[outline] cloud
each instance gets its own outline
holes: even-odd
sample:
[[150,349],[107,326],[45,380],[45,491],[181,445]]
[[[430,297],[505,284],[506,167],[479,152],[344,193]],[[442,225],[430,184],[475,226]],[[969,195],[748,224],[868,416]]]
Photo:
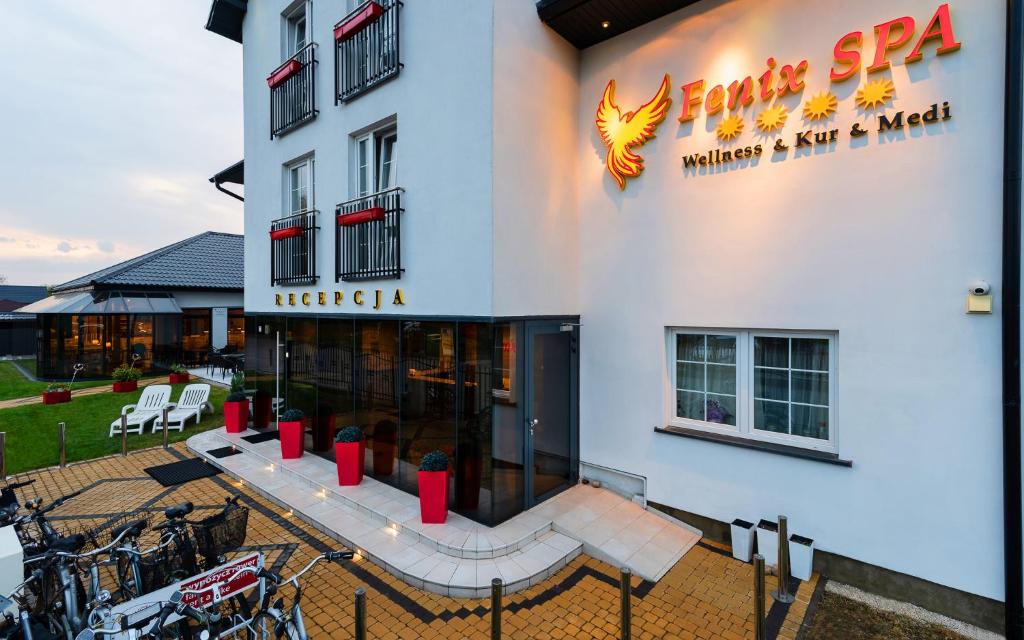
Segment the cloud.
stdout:
[[97,241],[96,246],[99,251],[106,253],[110,253],[114,251],[115,246],[113,242],[106,240]]
[[16,242],[15,238],[3,236],[0,236],[0,243],[11,243]]
[[71,245],[66,241],[62,241],[56,245],[57,250],[63,253],[68,253],[77,248]]

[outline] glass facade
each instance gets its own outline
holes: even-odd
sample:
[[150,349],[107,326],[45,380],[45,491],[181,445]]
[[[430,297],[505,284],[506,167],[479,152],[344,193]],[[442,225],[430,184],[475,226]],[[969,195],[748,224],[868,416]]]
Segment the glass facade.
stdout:
[[[360,426],[366,437],[366,474],[412,494],[418,494],[417,471],[422,456],[437,449],[446,453],[450,460],[450,509],[485,524],[497,524],[522,511],[526,503],[527,440],[524,425],[525,390],[523,356],[516,347],[522,341],[523,323],[355,319],[351,318],[251,316],[246,318],[247,385],[280,398],[280,409],[301,409],[307,416],[306,450],[333,461],[335,431],[350,425]],[[572,481],[578,474],[578,462],[572,461]],[[279,335],[282,347],[274,349]]]
[[[139,355],[134,366],[145,373],[169,370],[172,365],[180,362],[190,366],[204,365],[210,350],[210,309],[191,309],[178,313],[79,313],[37,314],[37,370],[40,377],[46,379],[70,379],[75,364],[80,363],[85,366],[78,378],[108,378],[119,365],[132,361],[132,355]],[[245,333],[243,325],[234,335],[234,343],[239,350],[245,350]],[[126,296],[106,300],[107,306],[133,302]],[[161,299],[151,293],[148,298],[150,302]],[[240,325],[242,316],[236,316]]]

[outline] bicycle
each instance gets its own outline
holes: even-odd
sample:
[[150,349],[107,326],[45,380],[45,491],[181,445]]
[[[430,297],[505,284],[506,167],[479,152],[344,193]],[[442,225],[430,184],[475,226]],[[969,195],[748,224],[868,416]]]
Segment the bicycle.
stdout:
[[[332,562],[352,559],[355,552],[347,551],[325,552],[310,562],[300,571],[287,580],[282,580],[280,575],[263,569],[257,574],[265,580],[259,611],[252,617],[249,627],[255,640],[266,640],[284,638],[291,640],[308,640],[300,605],[302,588],[297,580],[323,559]],[[271,603],[271,598],[276,595],[280,587],[290,583],[295,587],[295,593],[291,604],[285,611],[284,598],[279,597]]]

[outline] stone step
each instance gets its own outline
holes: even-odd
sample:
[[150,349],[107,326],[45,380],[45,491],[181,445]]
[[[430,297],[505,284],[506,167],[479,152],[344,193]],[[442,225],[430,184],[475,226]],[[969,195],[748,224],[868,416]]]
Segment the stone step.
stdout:
[[454,597],[483,598],[490,594],[492,578],[502,578],[506,593],[512,593],[543,581],[565,566],[582,552],[582,543],[548,528],[517,548],[498,557],[478,558],[454,556],[440,550],[421,536],[408,534],[399,523],[383,521],[360,506],[352,506],[351,500],[341,500],[332,492],[293,470],[284,471],[280,466],[251,451],[218,459],[206,452],[224,446],[226,439],[214,431],[192,436],[187,443],[192,451],[329,536],[356,550],[360,557],[368,559],[409,584],[429,591]]

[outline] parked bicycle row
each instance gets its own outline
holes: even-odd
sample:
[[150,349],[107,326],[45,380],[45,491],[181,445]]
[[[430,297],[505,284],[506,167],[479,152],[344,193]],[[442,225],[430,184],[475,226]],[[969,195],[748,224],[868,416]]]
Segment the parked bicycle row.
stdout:
[[[307,636],[300,608],[302,589],[298,579],[323,559],[336,562],[354,557],[349,550],[324,553],[287,580],[264,566],[264,557],[260,552],[242,553],[250,510],[239,503],[239,496],[226,497],[224,506],[205,518],[193,519],[194,504],[187,502],[167,508],[153,516],[138,512],[122,515],[99,526],[75,532],[57,529],[49,513],[81,494],[77,491],[46,504],[36,497],[20,505],[16,491],[31,486],[32,480],[0,488],[0,639],[109,640],[243,638],[304,640]],[[290,584],[294,592],[288,605],[279,591]],[[12,558],[19,558],[24,570],[19,573],[8,566]]]

